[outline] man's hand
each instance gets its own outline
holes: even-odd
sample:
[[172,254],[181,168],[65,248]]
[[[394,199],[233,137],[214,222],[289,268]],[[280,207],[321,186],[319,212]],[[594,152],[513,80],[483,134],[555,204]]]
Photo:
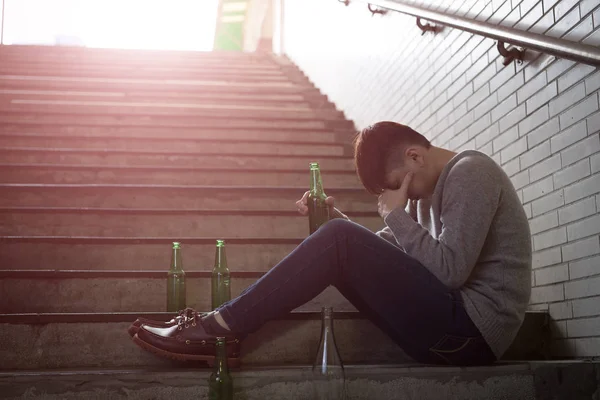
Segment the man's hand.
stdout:
[[413,175],[411,171],[405,176],[399,189],[395,190],[385,190],[378,198],[378,212],[381,217],[384,218],[392,211],[397,208],[405,209],[408,202],[408,188],[411,182]]
[[[296,204],[298,211],[301,215],[306,216],[308,215],[308,209],[307,200],[310,193],[310,191],[307,191],[300,200],[297,201]],[[325,201],[326,203],[329,207],[329,212],[330,216],[332,216],[334,211],[334,198],[330,196],[328,196]]]

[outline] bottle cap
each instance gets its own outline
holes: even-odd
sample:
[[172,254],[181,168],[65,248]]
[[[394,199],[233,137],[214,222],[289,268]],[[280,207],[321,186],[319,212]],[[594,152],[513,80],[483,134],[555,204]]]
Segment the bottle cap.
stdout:
[[182,246],[180,246],[180,242],[173,242],[173,249],[178,249]]
[[216,246],[219,247],[224,247],[225,245],[225,241],[223,240],[217,240],[216,242]]

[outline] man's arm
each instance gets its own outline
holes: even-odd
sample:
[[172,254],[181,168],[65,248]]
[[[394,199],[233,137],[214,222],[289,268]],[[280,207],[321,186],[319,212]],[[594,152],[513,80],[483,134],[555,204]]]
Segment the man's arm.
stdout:
[[436,239],[401,208],[393,210],[384,220],[393,233],[398,243],[411,256],[419,261],[442,282],[450,288],[459,288],[465,283],[477,261],[487,236],[492,221],[498,207],[501,191],[499,184],[499,177],[494,174],[494,170],[481,165],[477,160],[463,159],[456,164],[449,173],[446,179],[442,201],[441,212],[442,231]]

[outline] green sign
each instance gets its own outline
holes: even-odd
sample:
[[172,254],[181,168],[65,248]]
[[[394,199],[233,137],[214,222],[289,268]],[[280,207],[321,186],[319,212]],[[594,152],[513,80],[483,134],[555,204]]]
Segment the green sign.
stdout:
[[220,0],[216,26],[214,45],[214,50],[220,50],[243,51],[243,42],[244,24],[249,1],[243,0]]

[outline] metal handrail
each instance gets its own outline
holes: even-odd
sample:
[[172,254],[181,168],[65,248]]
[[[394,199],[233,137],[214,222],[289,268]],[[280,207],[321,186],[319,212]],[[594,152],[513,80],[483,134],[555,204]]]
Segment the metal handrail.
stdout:
[[[407,4],[399,0],[352,0],[399,12],[430,21],[442,25],[498,40],[499,44],[503,42],[567,59],[600,67],[600,49],[596,47],[566,40],[496,25],[421,7]],[[347,5],[349,1],[337,0]]]

